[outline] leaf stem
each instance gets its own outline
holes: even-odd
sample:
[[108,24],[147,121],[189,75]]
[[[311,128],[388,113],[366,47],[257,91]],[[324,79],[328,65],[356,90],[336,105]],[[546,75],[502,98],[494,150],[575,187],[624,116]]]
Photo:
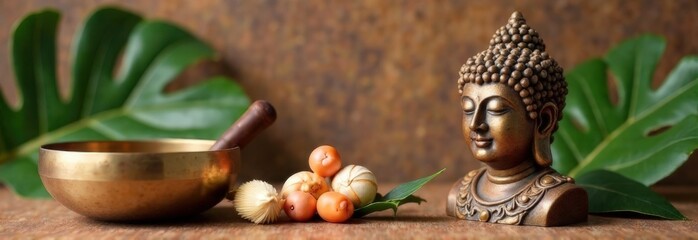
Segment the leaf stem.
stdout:
[[26,142],[18,147],[14,150],[0,155],[0,165],[19,156],[26,155],[37,149],[41,146],[45,144],[56,140],[71,133],[78,131],[92,124],[93,121],[97,121],[114,117],[124,112],[123,109],[114,109],[97,114],[90,118],[85,118],[62,127],[53,131],[43,134],[38,137]]
[[186,104],[170,105],[167,104],[154,106],[144,106],[136,108],[117,108],[98,113],[87,118],[80,119],[80,120],[66,125],[60,128],[42,135],[38,137],[26,142],[13,150],[5,153],[0,153],[0,165],[19,156],[25,155],[30,153],[44,144],[55,141],[69,134],[80,130],[89,126],[94,126],[100,123],[104,120],[120,116],[130,115],[137,111],[158,110],[166,109],[170,107],[195,106],[201,104],[211,105],[211,103],[204,100],[200,101],[190,101]]

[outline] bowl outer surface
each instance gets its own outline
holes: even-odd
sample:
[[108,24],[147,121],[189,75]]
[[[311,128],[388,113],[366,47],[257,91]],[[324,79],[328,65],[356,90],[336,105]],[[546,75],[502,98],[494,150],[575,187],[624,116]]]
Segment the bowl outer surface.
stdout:
[[41,146],[39,162],[39,174],[48,192],[58,201],[70,209],[85,216],[103,220],[130,221],[160,219],[193,215],[209,209],[222,200],[236,179],[240,165],[240,148],[211,151],[207,149],[215,142],[203,140],[154,140],[152,141],[113,141],[60,143]]

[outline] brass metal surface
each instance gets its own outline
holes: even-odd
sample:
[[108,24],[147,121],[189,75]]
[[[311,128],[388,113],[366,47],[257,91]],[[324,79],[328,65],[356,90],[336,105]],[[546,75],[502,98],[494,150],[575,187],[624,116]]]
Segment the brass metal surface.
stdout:
[[587,219],[588,198],[585,190],[575,185],[573,179],[561,175],[551,168],[552,160],[550,146],[564,107],[567,88],[562,69],[545,51],[545,44],[536,31],[528,26],[521,13],[514,12],[506,25],[497,30],[493,36],[488,49],[467,60],[461,69],[458,84],[463,112],[462,128],[466,143],[474,158],[485,164],[484,168],[472,171],[454,184],[447,198],[447,214],[462,219],[485,222],[520,225],[555,226],[577,223]]
[[222,200],[237,177],[240,166],[240,149],[236,147],[222,150],[208,151],[215,141],[199,140],[172,140],[132,141],[103,141],[60,143],[44,145],[40,150],[39,173],[46,188],[55,199],[71,210],[94,219],[120,221],[167,219],[197,214],[210,208]]

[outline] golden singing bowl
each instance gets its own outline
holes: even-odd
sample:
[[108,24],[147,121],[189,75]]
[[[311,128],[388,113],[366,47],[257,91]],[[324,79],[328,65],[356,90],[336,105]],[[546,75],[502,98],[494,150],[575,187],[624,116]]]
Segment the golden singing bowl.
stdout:
[[60,143],[44,145],[40,148],[39,171],[42,182],[53,198],[75,212],[98,220],[123,221],[166,219],[194,215],[211,208],[222,200],[235,180],[240,167],[240,147],[217,150],[209,150],[215,141],[170,139],[170,140],[136,141],[100,141]]

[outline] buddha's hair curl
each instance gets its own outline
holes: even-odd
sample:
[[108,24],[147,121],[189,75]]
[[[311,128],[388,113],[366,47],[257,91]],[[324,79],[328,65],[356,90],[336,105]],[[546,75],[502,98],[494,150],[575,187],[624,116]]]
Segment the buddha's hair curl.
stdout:
[[514,12],[506,25],[497,30],[490,41],[488,49],[468,59],[459,71],[458,90],[461,95],[465,84],[469,83],[481,85],[491,83],[499,83],[510,87],[519,94],[526,108],[529,118],[535,120],[538,116],[538,111],[546,102],[553,102],[558,108],[558,120],[562,119],[562,110],[565,105],[565,97],[568,92],[562,68],[545,51],[545,44],[536,31],[528,26],[521,13]]

